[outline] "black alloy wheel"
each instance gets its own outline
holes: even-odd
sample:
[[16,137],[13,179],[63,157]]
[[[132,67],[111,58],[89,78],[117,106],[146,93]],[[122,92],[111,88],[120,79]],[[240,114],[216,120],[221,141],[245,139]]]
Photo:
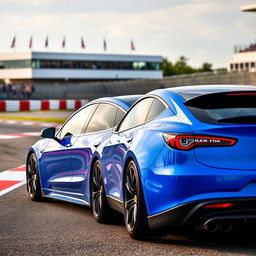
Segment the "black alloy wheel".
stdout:
[[27,188],[29,196],[33,201],[41,201],[42,198],[40,181],[38,169],[38,166],[36,157],[34,153],[32,153],[29,157],[27,164],[27,168],[26,172],[27,178]]
[[104,188],[102,170],[101,165],[99,160],[97,160],[94,164],[92,171],[91,182],[91,203],[93,214],[96,220],[100,223],[109,223],[111,219],[111,216],[112,210],[109,206],[107,200]]
[[124,201],[125,219],[125,223],[127,230],[129,234],[132,238],[141,239],[147,235],[149,231],[147,220],[147,213],[142,190],[140,182],[137,168],[133,160],[128,165],[125,171],[124,184]]

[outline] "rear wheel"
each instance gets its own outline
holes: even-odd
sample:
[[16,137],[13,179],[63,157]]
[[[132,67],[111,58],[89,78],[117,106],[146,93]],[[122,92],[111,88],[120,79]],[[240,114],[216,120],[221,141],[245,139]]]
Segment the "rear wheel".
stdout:
[[129,234],[132,238],[140,239],[144,237],[148,234],[149,230],[147,220],[147,215],[145,203],[143,194],[140,182],[137,168],[133,160],[128,165],[125,171],[124,184],[124,197],[125,223],[127,230]]
[[102,170],[101,165],[99,160],[97,160],[94,164],[92,172],[91,183],[91,202],[93,214],[96,220],[100,223],[109,223],[111,219],[111,216],[112,210],[109,206],[107,200],[104,188]]
[[39,174],[37,161],[36,157],[34,153],[32,153],[29,157],[27,165],[27,187],[29,196],[32,201],[41,201],[42,199],[41,188]]

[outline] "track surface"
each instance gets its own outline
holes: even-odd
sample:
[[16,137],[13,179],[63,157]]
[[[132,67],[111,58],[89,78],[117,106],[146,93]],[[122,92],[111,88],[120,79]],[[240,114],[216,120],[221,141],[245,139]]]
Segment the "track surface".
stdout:
[[[253,227],[241,230],[228,234],[218,234],[210,235],[189,230],[177,230],[165,236],[156,235],[144,241],[136,241],[129,238],[122,221],[112,225],[103,225],[96,223],[90,209],[72,204],[58,201],[40,202],[33,202],[28,198],[25,185],[0,197],[0,255],[118,255],[159,255],[256,255],[256,240]],[[24,164],[27,148],[40,138],[29,136],[14,139],[0,140],[0,172]],[[0,135],[7,134],[14,134],[30,132],[39,132],[43,127],[5,124],[0,124]],[[250,230],[254,233],[249,234]]]

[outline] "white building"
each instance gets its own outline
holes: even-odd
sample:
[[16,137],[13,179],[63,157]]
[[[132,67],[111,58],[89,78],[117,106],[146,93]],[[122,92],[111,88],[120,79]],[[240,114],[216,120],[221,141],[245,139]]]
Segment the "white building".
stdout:
[[233,59],[229,64],[228,70],[231,72],[241,72],[245,71],[250,72],[255,72],[256,70],[256,43],[248,46],[236,46],[235,48],[235,52],[233,56]]
[[[256,42],[248,45],[239,46],[235,46],[234,55],[233,54],[233,59],[229,64],[227,69],[231,72],[241,72],[245,71],[250,72],[255,72],[256,70]],[[256,4],[254,4],[250,5],[242,6],[240,9],[245,12],[256,12]]]
[[144,79],[157,79],[162,78],[161,64],[163,59],[161,56],[135,55],[107,54],[69,53],[39,52],[28,52],[0,53],[0,79],[12,81],[12,83],[29,82],[62,82],[66,81],[79,82],[88,81],[111,80]]

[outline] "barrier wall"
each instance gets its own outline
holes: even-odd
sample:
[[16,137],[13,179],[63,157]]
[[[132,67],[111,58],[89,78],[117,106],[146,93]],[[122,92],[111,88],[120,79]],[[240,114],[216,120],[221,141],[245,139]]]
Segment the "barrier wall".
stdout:
[[[68,81],[56,82],[34,81],[33,84],[36,91],[31,95],[31,99],[37,99],[41,100],[48,99],[93,99],[108,96],[128,95],[135,94],[144,94],[155,89],[181,86],[200,85],[228,84],[235,85],[256,85],[256,73],[250,72],[209,72],[205,73],[199,73],[184,75],[180,75],[165,77],[162,79],[147,79],[129,80],[101,81],[95,82],[91,81],[85,82],[74,82]],[[22,99],[22,95],[2,95],[6,97],[2,99]]]
[[0,111],[2,112],[15,111],[27,111],[46,110],[73,110],[78,109],[82,106],[88,102],[88,100],[0,100]]
[[160,88],[176,87],[178,86],[222,84],[245,85],[256,85],[256,73],[244,72],[209,72],[205,73],[198,73],[186,75],[180,75],[168,77],[161,79],[141,79],[137,80],[115,81],[82,82],[73,83],[71,82],[47,83],[43,82],[34,82],[35,92],[31,97],[35,99],[49,99],[47,98],[56,99],[79,99],[83,98],[88,99],[93,99],[101,97],[112,96],[138,94],[144,94],[152,90]]

